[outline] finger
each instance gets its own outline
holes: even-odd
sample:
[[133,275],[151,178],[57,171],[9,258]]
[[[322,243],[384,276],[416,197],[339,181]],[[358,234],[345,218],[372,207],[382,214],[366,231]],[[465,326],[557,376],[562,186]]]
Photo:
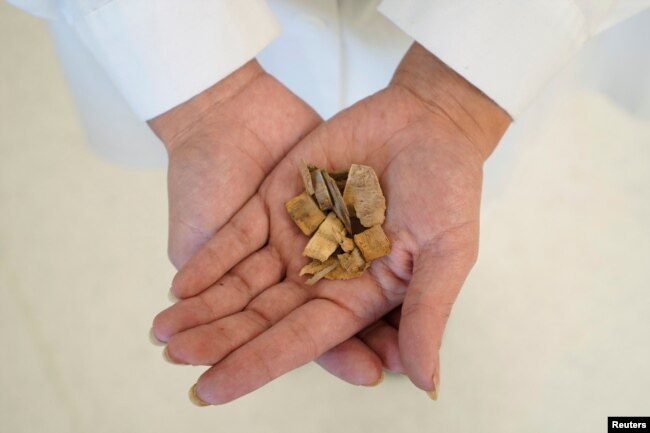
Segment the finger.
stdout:
[[448,256],[441,256],[431,252],[425,252],[415,260],[413,276],[409,285],[402,309],[399,332],[399,344],[402,362],[406,373],[416,386],[427,391],[435,389],[434,378],[439,360],[438,355],[444,329],[457,295],[474,261],[474,257],[472,253],[465,254],[461,253]]
[[395,373],[404,373],[404,368],[400,356],[398,340],[398,330],[383,320],[380,320],[375,323],[358,334],[359,339],[374,353],[379,357],[384,368]]
[[[367,304],[362,306],[354,305],[355,309],[330,299],[314,299],[293,312],[257,338],[232,353],[225,359],[204,373],[199,379],[196,389],[200,398],[212,404],[225,403],[257,389],[275,378],[316,358],[342,341],[345,341],[369,323],[375,321],[379,317],[359,314],[359,311],[373,311],[382,314],[391,309],[393,305],[386,305],[386,298],[378,295],[372,297],[367,296]],[[347,290],[368,291],[368,287],[361,287],[358,279],[356,284],[351,284],[348,280]]]
[[260,195],[256,195],[183,266],[173,279],[171,292],[179,298],[187,298],[195,295],[207,288],[219,279],[229,270],[246,257],[263,246],[267,241],[269,229],[268,216]]
[[316,359],[316,363],[333,375],[344,381],[354,385],[373,386],[379,384],[383,379],[383,372],[382,361],[379,356],[358,338],[352,337],[322,354]]
[[285,281],[266,290],[246,306],[246,310],[213,322],[192,328],[186,331],[174,335],[169,339],[167,347],[167,354],[174,362],[195,365],[213,365],[220,361],[231,352],[258,336],[292,311],[308,301],[310,295],[303,287],[295,283]]
[[178,333],[197,326],[206,324],[243,310],[250,301],[266,288],[275,284],[284,276],[284,266],[274,248],[267,246],[258,252],[251,255],[236,266],[222,278],[206,290],[193,297],[182,300],[158,314],[153,321],[153,331],[156,338],[163,342],[168,342],[169,338]]

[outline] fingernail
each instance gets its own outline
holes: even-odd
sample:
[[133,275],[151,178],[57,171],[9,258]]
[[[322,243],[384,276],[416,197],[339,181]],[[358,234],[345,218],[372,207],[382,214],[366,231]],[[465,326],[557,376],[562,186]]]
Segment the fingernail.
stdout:
[[367,386],[371,387],[375,387],[381,384],[384,380],[385,376],[385,372],[382,370],[380,378],[374,383]]
[[161,341],[155,336],[153,328],[151,328],[149,332],[149,339],[152,344],[156,346],[165,346],[163,345],[166,344]]
[[179,363],[173,360],[170,356],[168,346],[166,346],[162,352],[163,359],[169,363],[171,364],[178,365]]
[[439,381],[438,372],[435,372],[433,376],[433,389],[429,391],[427,391],[427,395],[428,395],[430,399],[436,401],[438,398]]
[[170,302],[175,303],[179,301],[179,298],[176,296],[174,294],[171,288],[170,288],[167,296]]
[[189,398],[191,402],[197,406],[202,407],[209,406],[209,403],[207,403],[201,399],[198,395],[197,390],[197,384],[194,384],[190,389],[188,395],[189,393]]

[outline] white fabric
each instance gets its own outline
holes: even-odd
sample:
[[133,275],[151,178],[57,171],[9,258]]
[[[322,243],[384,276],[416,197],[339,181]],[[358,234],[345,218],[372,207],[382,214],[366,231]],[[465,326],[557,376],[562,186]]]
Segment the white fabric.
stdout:
[[[483,1],[477,0],[384,0],[379,9],[412,37],[489,96],[516,119],[539,92],[576,53],[589,38],[600,29],[613,12],[617,10],[614,0],[517,0]],[[627,7],[628,12],[632,9],[637,11],[648,6],[649,2],[636,1],[633,7]]]
[[[42,16],[64,18],[74,29],[141,119],[151,118],[194,96],[255,56],[279,34],[280,28],[266,3],[261,0],[9,0],[13,3]],[[514,117],[518,116],[546,84],[574,55],[589,37],[648,6],[650,0],[502,0],[489,2],[480,0],[384,0],[378,9],[402,30],[435,54],[498,103]],[[394,64],[394,53],[400,53],[406,37],[370,10],[379,2],[354,0],[275,0],[270,3],[283,21],[298,24],[286,30],[281,47],[300,46],[302,57],[290,51],[281,56],[276,53],[260,55],[280,76],[285,75],[296,93],[318,94],[326,117],[350,101],[345,95],[365,93],[356,88],[366,89],[364,74],[373,83],[374,71],[357,57],[347,56],[352,46],[381,53],[368,56],[379,59],[385,47],[389,61],[380,64]],[[312,75],[297,75],[302,63],[310,64]],[[381,35],[395,37],[396,43]],[[348,68],[349,64],[357,64],[359,68]],[[315,45],[306,48],[306,40]]]
[[[59,16],[71,25],[136,113],[142,119],[150,119],[189,99],[214,84],[254,57],[280,33],[281,28],[264,0],[185,0],[181,1],[163,0],[68,0],[60,3]],[[12,3],[40,12],[55,2],[13,0]]]

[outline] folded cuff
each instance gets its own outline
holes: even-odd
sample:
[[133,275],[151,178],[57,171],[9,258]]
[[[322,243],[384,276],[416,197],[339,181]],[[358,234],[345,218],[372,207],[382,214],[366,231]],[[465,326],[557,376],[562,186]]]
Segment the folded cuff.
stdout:
[[207,0],[113,0],[79,19],[75,19],[73,24],[79,35],[139,117],[144,120],[155,117],[198,94],[228,75],[254,57],[280,33],[282,29],[264,0],[211,1]]
[[584,15],[572,0],[505,0],[488,2],[479,0],[383,0],[378,10],[405,32],[491,98],[515,119],[560,69],[571,59],[584,43],[588,34]]

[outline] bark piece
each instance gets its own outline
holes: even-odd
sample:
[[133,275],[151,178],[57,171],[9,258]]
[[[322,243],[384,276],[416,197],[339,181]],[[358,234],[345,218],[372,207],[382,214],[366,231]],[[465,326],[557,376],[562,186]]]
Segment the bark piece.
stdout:
[[320,261],[324,262],[332,255],[339,245],[338,239],[344,236],[344,226],[334,213],[330,213],[319,227],[310,240],[303,251],[303,255]]
[[325,211],[329,210],[333,208],[332,200],[324,178],[322,170],[317,169],[311,173],[311,177],[314,188],[315,193],[315,197],[321,210]]
[[387,255],[390,251],[390,242],[380,225],[376,225],[371,228],[362,232],[354,236],[354,241],[361,252],[366,261],[370,261],[377,258]]
[[364,227],[370,227],[383,224],[385,217],[386,205],[379,181],[375,172],[371,167],[362,165],[353,164],[350,169],[345,189],[343,195],[344,202],[347,206],[350,215],[356,216]]
[[335,263],[328,266],[327,266],[316,273],[305,282],[308,285],[313,285],[329,274],[339,266],[339,265]]
[[291,199],[285,203],[285,207],[293,220],[303,233],[308,236],[315,232],[319,226],[326,218],[325,214],[319,209],[316,203],[308,193],[305,192]]
[[306,191],[309,195],[313,195],[315,193],[310,170],[307,164],[303,161],[301,161],[300,168],[301,175],[304,186]]
[[[326,280],[346,280],[358,277],[362,275],[364,269],[358,272],[351,272],[344,269],[340,264],[337,257],[333,257],[322,263],[321,261],[315,260],[303,267],[300,272],[300,276],[308,274],[313,276],[306,281],[306,284],[312,285],[322,278],[324,278],[319,276],[323,275]],[[320,278],[318,280],[314,280],[317,274]]]
[[302,268],[299,273],[300,277],[301,276],[308,274],[312,275],[317,273],[321,271],[329,266],[338,264],[337,258],[331,258],[323,262],[317,260],[313,260]]
[[329,192],[333,202],[334,211],[339,219],[344,225],[348,233],[352,233],[352,230],[350,218],[347,207],[344,201],[340,191],[336,185],[335,181],[325,172],[323,172],[323,177],[327,186]]
[[339,242],[339,246],[340,245],[342,250],[347,253],[352,252],[355,248],[354,241],[350,238],[345,237],[342,241]]
[[343,193],[347,181],[349,170],[336,170],[338,171],[330,172],[329,174],[335,182],[340,192]]
[[337,236],[337,241],[342,250],[346,253],[351,252],[355,247],[353,239],[346,237],[344,233],[338,234],[337,232],[338,238]]
[[341,267],[347,271],[351,273],[355,273],[362,272],[366,269],[366,262],[358,248],[354,248],[351,253],[338,254],[337,257]]
[[346,271],[343,267],[339,265],[325,275],[325,279],[330,280],[346,280],[360,277],[363,273],[363,271],[356,272],[352,272]]

